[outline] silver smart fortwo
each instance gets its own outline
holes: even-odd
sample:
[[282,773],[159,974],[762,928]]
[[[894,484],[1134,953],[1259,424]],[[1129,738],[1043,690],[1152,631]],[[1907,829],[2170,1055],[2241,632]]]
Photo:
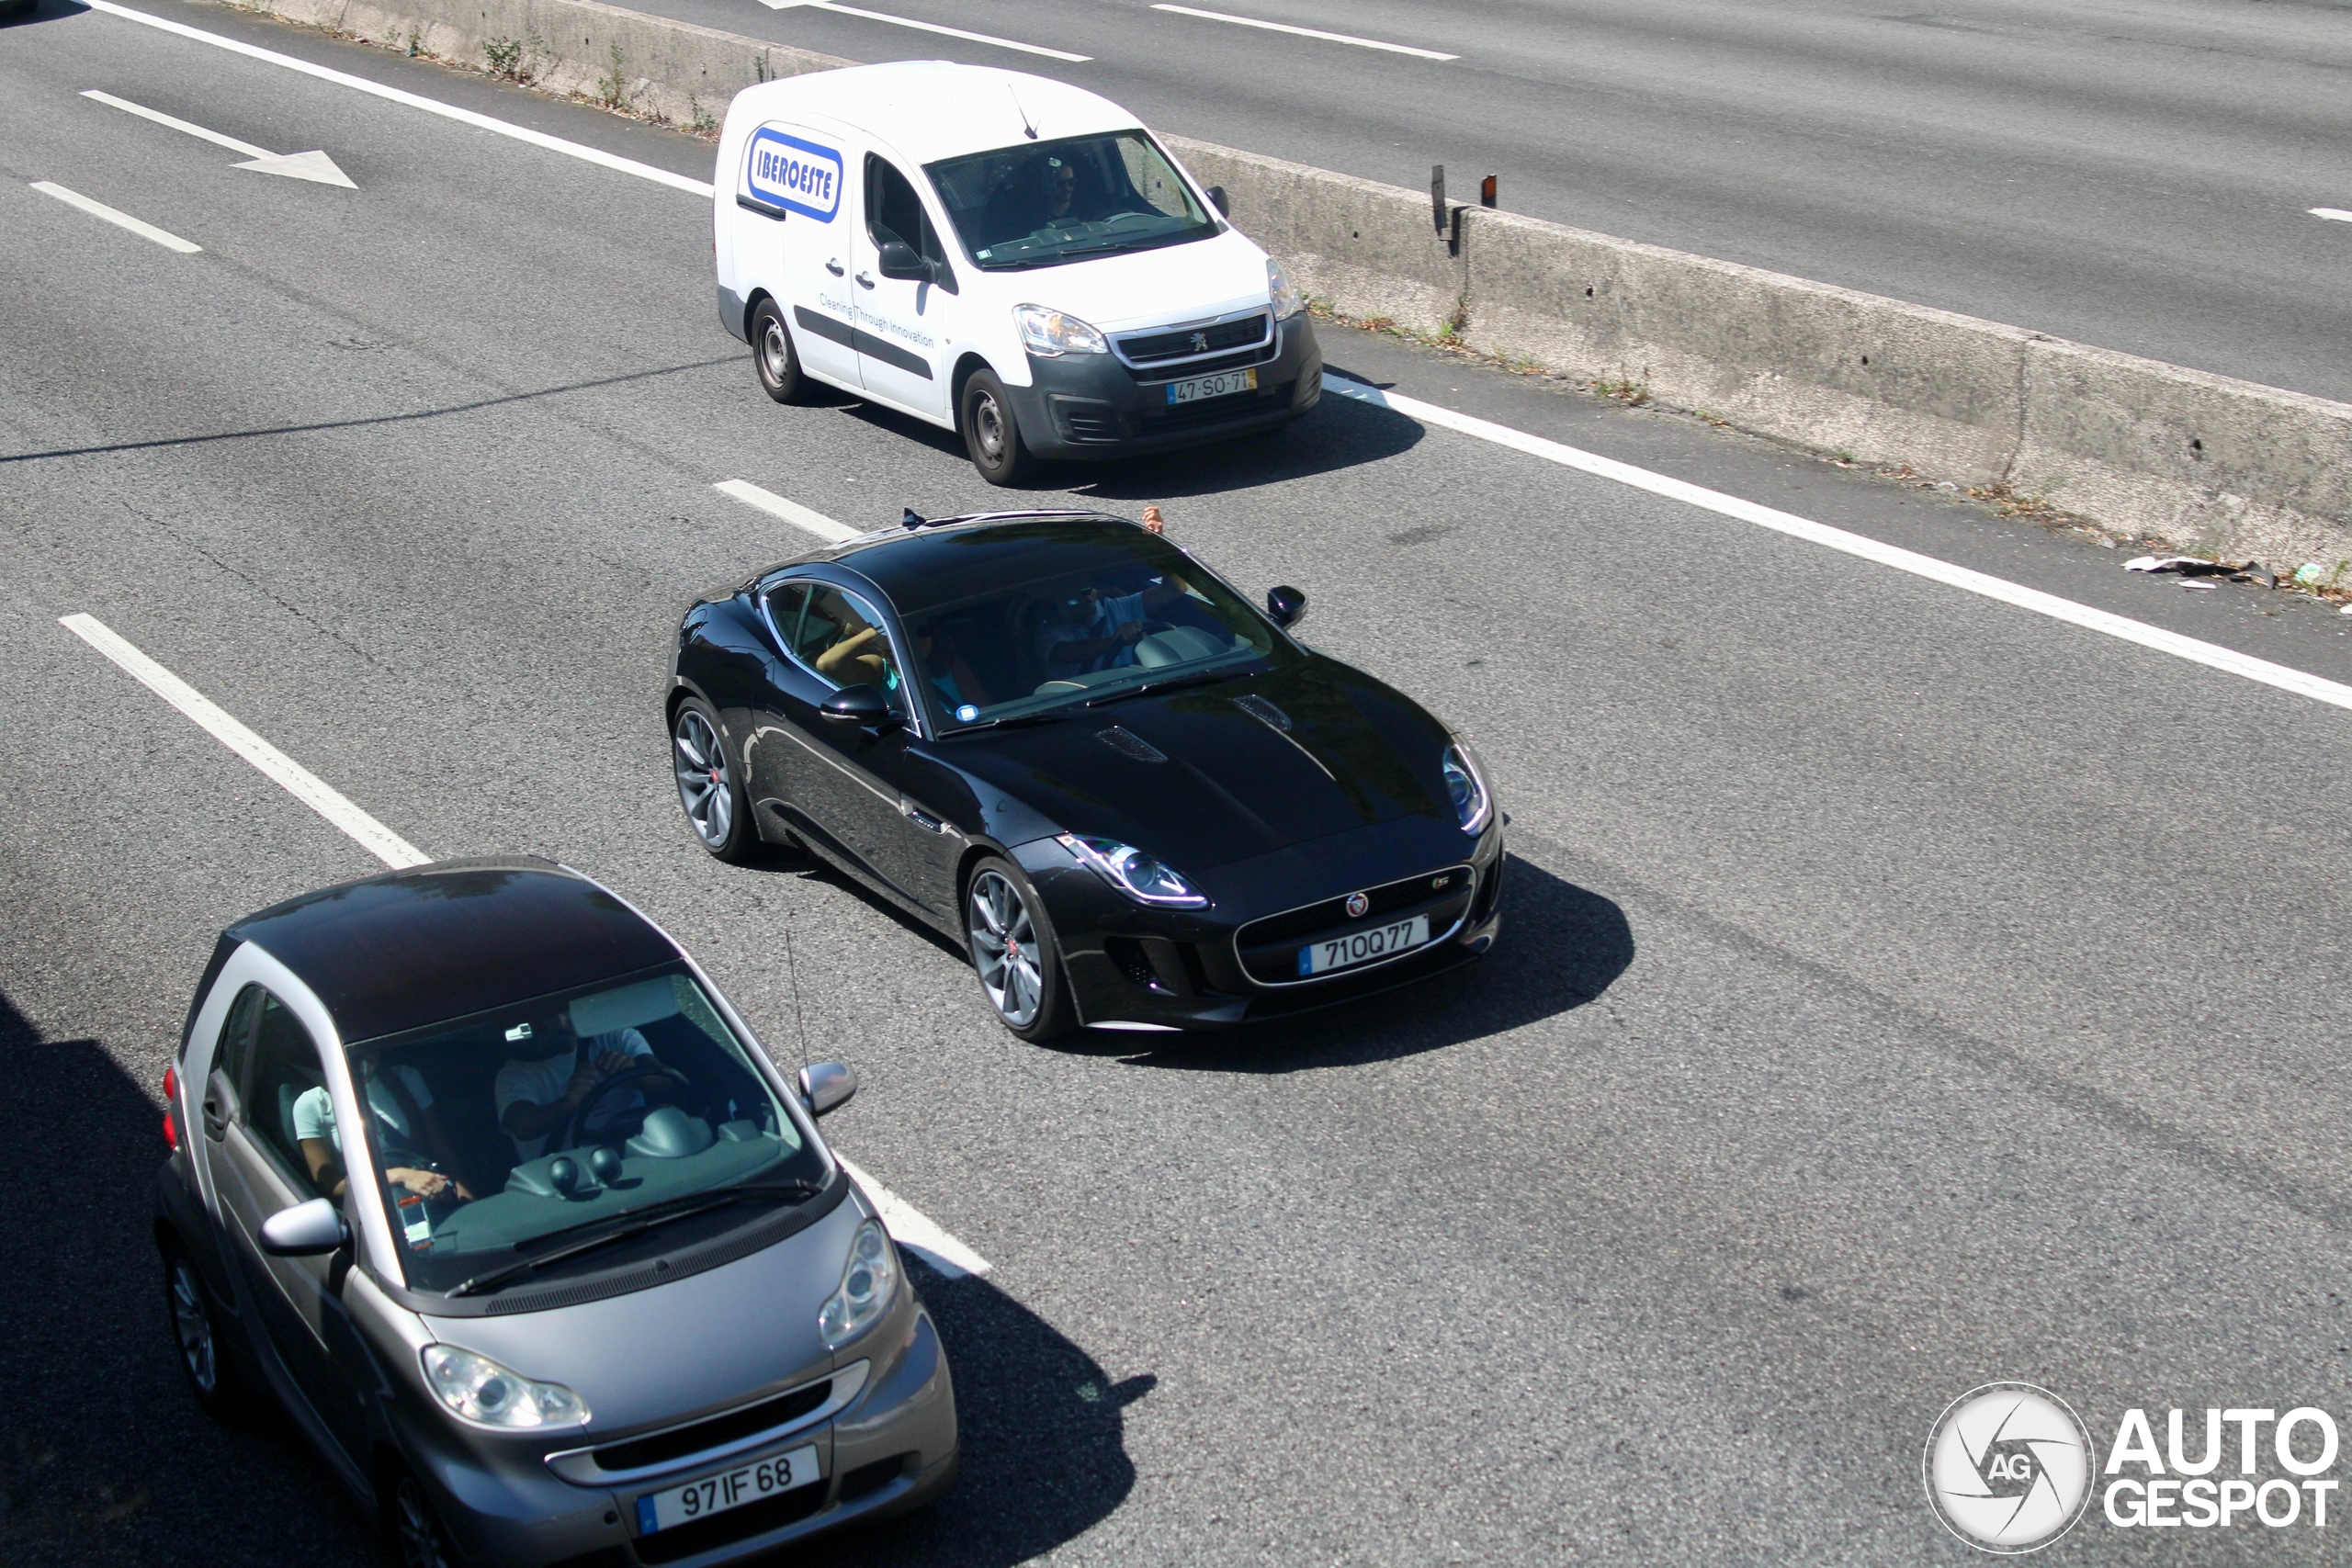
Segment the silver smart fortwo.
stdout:
[[854,1076],[836,1063],[805,1069],[789,1088],[705,975],[653,924],[596,883],[543,861],[444,862],[329,888],[252,916],[219,939],[169,1074],[157,1224],[171,1320],[195,1395],[217,1415],[261,1389],[272,1393],[381,1524],[410,1568],[461,1562],[514,1565],[718,1563],[838,1525],[922,1506],[949,1484],[958,1455],[952,1383],[941,1344],[875,1211],[827,1150],[812,1121],[850,1096]]

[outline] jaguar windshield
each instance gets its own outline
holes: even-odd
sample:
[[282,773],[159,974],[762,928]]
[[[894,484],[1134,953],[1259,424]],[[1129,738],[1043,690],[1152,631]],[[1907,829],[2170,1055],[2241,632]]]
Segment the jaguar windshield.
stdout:
[[1135,130],[1018,146],[933,163],[925,166],[968,254],[982,270],[1014,270],[1052,265],[1090,256],[1152,249],[1211,237],[1219,228],[1148,133]]
[[[530,1271],[514,1267],[562,1251],[584,1269],[628,1261],[644,1250],[674,1251],[803,1201],[826,1179],[824,1165],[692,974],[680,969],[646,974],[417,1032],[353,1052],[354,1087],[369,1110],[376,1192],[385,1205],[410,1287],[433,1292]],[[339,1199],[346,1180],[329,1109],[321,1136],[302,1145],[319,1190]],[[675,1210],[690,1211],[675,1224],[635,1225],[632,1249],[577,1247],[604,1230]],[[739,1189],[760,1189],[762,1202],[695,1204]],[[305,1107],[291,1111],[301,1134]]]

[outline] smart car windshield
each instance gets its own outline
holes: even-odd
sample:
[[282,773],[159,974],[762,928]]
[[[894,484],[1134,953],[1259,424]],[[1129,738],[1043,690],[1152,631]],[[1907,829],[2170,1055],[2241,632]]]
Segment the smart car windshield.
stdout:
[[1223,678],[1303,657],[1263,616],[1181,551],[1130,526],[1095,523],[1030,525],[1002,533],[981,532],[941,543],[971,559],[941,561],[933,581],[952,585],[953,598],[915,607],[906,616],[912,664],[951,732],[1174,683]]
[[[825,1167],[693,975],[681,968],[650,972],[420,1031],[353,1051],[354,1088],[368,1105],[376,1180],[410,1288],[442,1292],[553,1250],[552,1238],[582,1239],[658,1206],[697,1212],[637,1247],[666,1251],[763,1218],[823,1181]],[[751,1185],[776,1201],[721,1205],[706,1214],[688,1200]],[[616,1249],[567,1265],[596,1269],[635,1255]]]
[[982,270],[1013,270],[1052,265],[1083,257],[1157,248],[1212,237],[1218,228],[1148,134],[1136,130],[1016,146],[925,165],[965,248]]

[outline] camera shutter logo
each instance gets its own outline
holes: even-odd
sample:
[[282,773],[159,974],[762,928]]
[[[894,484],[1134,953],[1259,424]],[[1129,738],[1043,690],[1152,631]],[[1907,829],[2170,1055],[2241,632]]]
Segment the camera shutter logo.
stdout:
[[2087,1432],[2072,1409],[2055,1395],[2035,1385],[2002,1382],[1973,1390],[1949,1406],[1932,1427],[1922,1461],[1928,1499],[1943,1523],[1963,1540],[1984,1551],[2003,1554],[2030,1552],[2060,1538],[2081,1517],[2090,1498],[2093,1459]]

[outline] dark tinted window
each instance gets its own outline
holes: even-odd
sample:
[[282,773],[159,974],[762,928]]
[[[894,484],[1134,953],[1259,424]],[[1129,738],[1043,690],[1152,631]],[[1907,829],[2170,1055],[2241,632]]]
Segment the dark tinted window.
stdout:
[[258,985],[247,985],[236,998],[224,1022],[213,1063],[213,1072],[227,1083],[235,1102],[242,1103],[252,1060],[254,1025],[266,991]]
[[305,1095],[324,1094],[320,1053],[304,1026],[279,999],[256,987],[246,994],[259,997],[257,1027],[253,1037],[252,1058],[244,1097],[247,1125],[256,1143],[281,1162],[288,1175],[306,1188],[311,1183],[298,1134],[298,1103]]
[[771,587],[763,596],[763,604],[772,630],[786,650],[797,650],[796,639],[807,597],[807,583],[800,581],[789,581]]
[[[877,247],[893,240],[906,243],[920,255],[947,267],[947,255],[911,183],[893,164],[875,154],[866,157],[868,233]],[[952,288],[952,277],[943,281],[943,286]]]

